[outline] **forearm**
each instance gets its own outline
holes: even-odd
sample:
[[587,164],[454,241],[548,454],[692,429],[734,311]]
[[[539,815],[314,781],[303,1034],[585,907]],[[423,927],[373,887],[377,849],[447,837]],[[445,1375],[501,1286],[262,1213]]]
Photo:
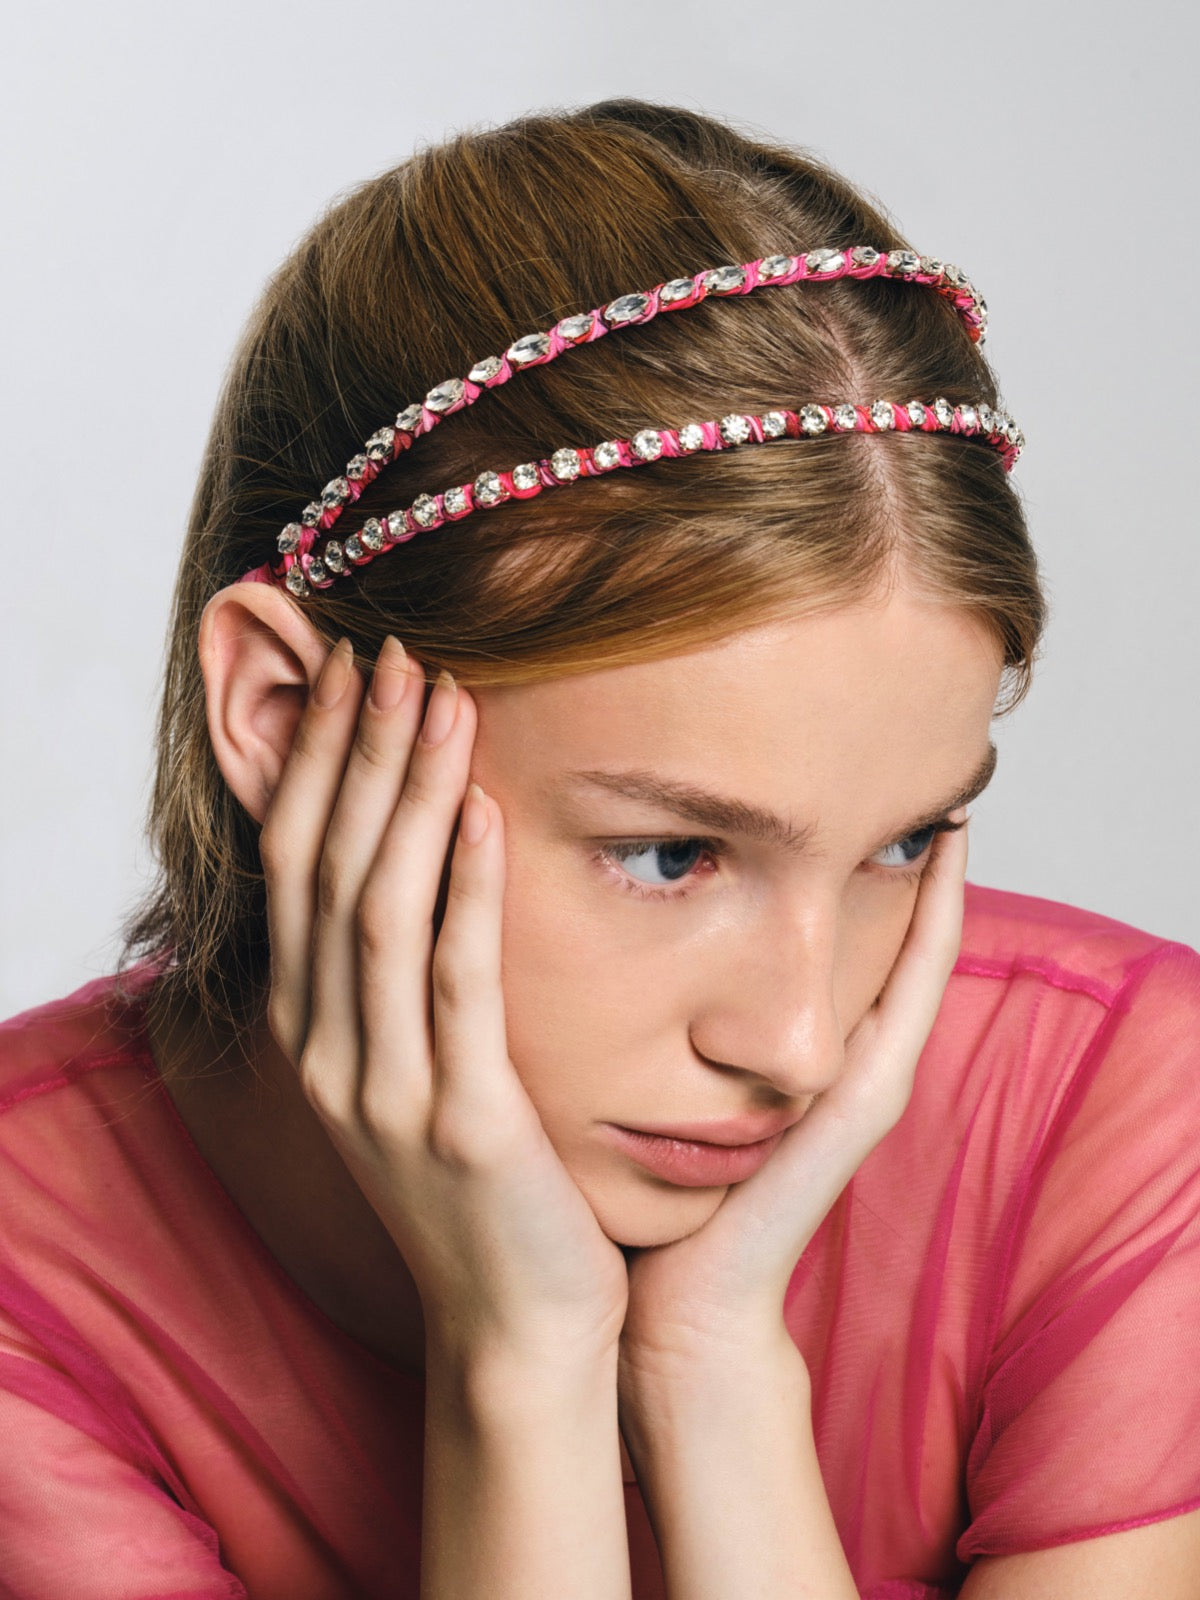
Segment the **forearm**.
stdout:
[[622,1394],[622,1428],[657,1541],[670,1600],[857,1600],[858,1593],[841,1545],[819,1469],[812,1430],[808,1373],[790,1340],[768,1356],[710,1373],[695,1367],[675,1382],[657,1379]]
[[573,1600],[630,1600],[631,1584],[617,1418],[616,1359],[584,1373],[556,1373],[493,1363],[485,1368],[430,1351],[427,1360],[421,1600]]

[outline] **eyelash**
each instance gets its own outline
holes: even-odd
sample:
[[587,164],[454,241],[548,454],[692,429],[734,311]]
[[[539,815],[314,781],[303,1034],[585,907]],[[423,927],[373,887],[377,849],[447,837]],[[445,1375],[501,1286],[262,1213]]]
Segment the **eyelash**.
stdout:
[[[728,845],[722,841],[696,837],[671,837],[608,841],[595,852],[593,859],[610,873],[620,888],[642,900],[667,901],[683,899],[695,891],[695,874],[679,881],[686,887],[670,889],[645,885],[621,870],[618,864],[621,859],[656,849],[689,844],[703,846],[706,855],[717,861],[728,853]],[[917,832],[933,834],[920,867],[907,869],[880,867],[875,869],[891,879],[919,883],[927,869],[937,835],[958,831],[965,823],[943,820]],[[917,835],[906,835],[893,843],[902,844]]]

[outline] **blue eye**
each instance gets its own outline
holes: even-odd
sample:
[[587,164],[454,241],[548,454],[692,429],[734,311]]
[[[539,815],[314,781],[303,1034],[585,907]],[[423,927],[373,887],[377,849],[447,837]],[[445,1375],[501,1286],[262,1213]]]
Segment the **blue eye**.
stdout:
[[901,860],[880,863],[878,856],[871,859],[881,865],[903,867],[909,866],[927,851],[936,836],[941,830],[939,826],[930,825],[886,847],[878,854],[881,856],[893,851],[901,852]]
[[[609,845],[604,852],[606,856],[621,863],[627,873],[646,888],[661,888],[678,882],[687,876],[705,850],[713,848],[711,841],[675,838],[668,840]],[[631,868],[631,863],[639,863],[638,869]],[[642,875],[643,868],[648,875]]]

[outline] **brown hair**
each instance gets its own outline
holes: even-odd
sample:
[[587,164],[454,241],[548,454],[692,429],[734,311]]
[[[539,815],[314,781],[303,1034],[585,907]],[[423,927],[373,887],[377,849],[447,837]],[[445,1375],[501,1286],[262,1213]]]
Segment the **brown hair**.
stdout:
[[[150,954],[164,965],[150,1001],[164,1016],[184,1007],[238,1028],[262,1005],[268,969],[264,895],[255,824],[228,790],[210,749],[196,639],[202,609],[214,592],[273,555],[276,533],[382,422],[437,383],[559,318],[697,269],[824,245],[907,245],[878,208],[807,154],[750,140],[716,119],[626,98],[457,135],[354,189],[317,222],[269,283],[234,355],[213,423],[184,546],[174,601],[148,831],[161,863],[155,890],[127,921],[122,966]],[[466,686],[522,682],[678,653],[752,624],[858,601],[896,581],[976,615],[1001,644],[1005,669],[998,715],[1024,698],[1045,621],[1045,603],[1019,502],[994,450],[966,439],[899,434],[829,437],[655,463],[424,534],[302,604],[324,637],[350,636],[359,660],[372,660],[389,631],[433,670],[446,665]],[[809,285],[704,305],[563,356],[449,419],[371,487],[342,529],[481,472],[651,426],[812,401],[929,398],[998,403],[994,375],[945,299],[917,286],[879,280]]]

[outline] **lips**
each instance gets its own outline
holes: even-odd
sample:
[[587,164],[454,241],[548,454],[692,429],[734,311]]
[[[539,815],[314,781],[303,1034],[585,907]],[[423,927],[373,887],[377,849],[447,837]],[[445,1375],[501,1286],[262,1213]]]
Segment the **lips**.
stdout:
[[775,1119],[730,1119],[674,1125],[623,1125],[630,1131],[724,1147],[735,1147],[758,1143],[773,1137],[794,1124],[795,1118]]

